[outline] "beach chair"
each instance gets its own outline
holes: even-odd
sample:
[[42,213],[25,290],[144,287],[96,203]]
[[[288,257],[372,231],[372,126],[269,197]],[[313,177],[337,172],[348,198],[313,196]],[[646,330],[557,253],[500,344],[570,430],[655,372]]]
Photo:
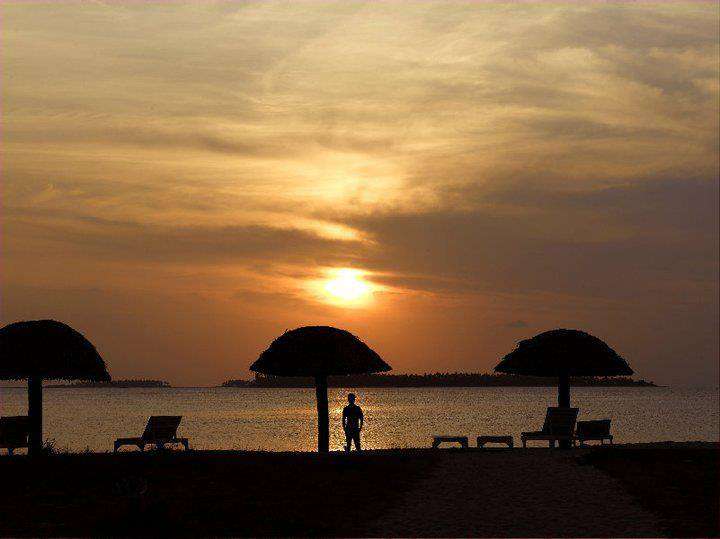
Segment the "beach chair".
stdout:
[[159,449],[163,449],[166,444],[181,444],[189,451],[189,443],[187,438],[178,438],[176,435],[182,416],[151,416],[141,437],[121,438],[116,439],[114,443],[114,452],[117,452],[119,448],[125,445],[132,445],[137,446],[142,452],[147,445],[154,445]]
[[29,448],[30,421],[28,416],[9,416],[7,417],[0,417],[0,449],[7,449],[8,455],[12,455],[14,450],[20,448]]
[[602,420],[578,421],[576,429],[576,438],[582,447],[586,442],[591,440],[600,441],[602,446],[604,444],[604,440],[609,440],[609,444],[613,444],[613,437],[610,433],[611,425],[611,419],[606,419]]
[[527,441],[534,440],[548,441],[550,447],[555,447],[555,443],[562,440],[569,441],[574,445],[575,439],[574,435],[575,425],[578,413],[578,408],[548,407],[542,430],[538,431],[526,432],[521,432],[521,439],[523,447],[527,447]]

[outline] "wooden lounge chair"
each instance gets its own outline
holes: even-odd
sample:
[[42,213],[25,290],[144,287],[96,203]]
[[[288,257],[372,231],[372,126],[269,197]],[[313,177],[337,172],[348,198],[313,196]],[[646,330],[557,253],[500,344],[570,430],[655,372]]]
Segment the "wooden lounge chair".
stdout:
[[555,443],[562,440],[570,441],[574,445],[575,438],[574,435],[575,424],[578,413],[578,408],[548,407],[543,427],[541,431],[526,432],[521,432],[521,439],[523,447],[527,447],[527,441],[534,440],[548,441],[550,447],[555,447]]
[[146,445],[154,445],[159,449],[163,449],[166,444],[181,444],[189,451],[189,443],[187,438],[178,438],[176,435],[182,416],[151,416],[141,437],[129,438],[118,438],[114,443],[114,452],[117,452],[120,447],[124,445],[132,445],[137,446],[142,452]]
[[600,441],[602,446],[604,444],[604,440],[609,440],[609,444],[613,444],[613,437],[610,433],[611,425],[611,419],[607,419],[601,420],[578,421],[576,429],[576,438],[580,443],[581,447],[586,441],[593,440]]
[[28,416],[10,416],[8,417],[0,417],[0,448],[7,449],[8,455],[12,455],[14,450],[20,448],[29,448],[28,442],[30,431],[30,421]]

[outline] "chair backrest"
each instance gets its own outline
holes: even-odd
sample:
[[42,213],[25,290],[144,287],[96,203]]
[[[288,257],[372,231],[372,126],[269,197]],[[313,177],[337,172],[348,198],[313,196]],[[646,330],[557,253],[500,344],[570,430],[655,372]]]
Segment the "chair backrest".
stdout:
[[26,447],[28,444],[28,439],[30,431],[30,421],[28,416],[10,416],[6,417],[0,417],[0,446],[7,447]]
[[577,424],[577,431],[576,433],[579,438],[606,437],[610,435],[611,425],[611,419],[605,419],[603,420],[599,420],[579,421]]
[[546,434],[569,436],[573,434],[578,413],[578,408],[548,407],[542,432]]
[[176,437],[176,432],[182,418],[182,416],[151,416],[149,419],[144,432],[142,438],[146,440],[167,439],[171,439]]

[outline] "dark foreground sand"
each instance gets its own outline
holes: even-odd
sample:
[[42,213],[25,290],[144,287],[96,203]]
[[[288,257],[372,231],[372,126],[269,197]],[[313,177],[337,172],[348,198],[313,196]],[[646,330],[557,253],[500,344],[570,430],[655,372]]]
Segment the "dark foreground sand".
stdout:
[[321,456],[307,453],[197,452],[55,455],[33,463],[25,457],[0,458],[0,535],[82,535],[210,535],[453,536],[700,536],[718,536],[718,443],[630,445],[592,450],[551,451],[547,449],[483,450],[398,450]]

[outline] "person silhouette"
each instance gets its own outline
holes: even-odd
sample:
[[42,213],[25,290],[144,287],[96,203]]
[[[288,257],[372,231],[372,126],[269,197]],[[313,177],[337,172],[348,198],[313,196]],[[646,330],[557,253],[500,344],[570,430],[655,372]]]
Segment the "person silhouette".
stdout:
[[343,408],[342,423],[346,438],[345,451],[349,452],[351,449],[351,444],[354,442],[357,451],[361,451],[360,433],[363,427],[364,419],[362,409],[354,403],[356,397],[354,393],[349,393],[347,397],[349,404]]

